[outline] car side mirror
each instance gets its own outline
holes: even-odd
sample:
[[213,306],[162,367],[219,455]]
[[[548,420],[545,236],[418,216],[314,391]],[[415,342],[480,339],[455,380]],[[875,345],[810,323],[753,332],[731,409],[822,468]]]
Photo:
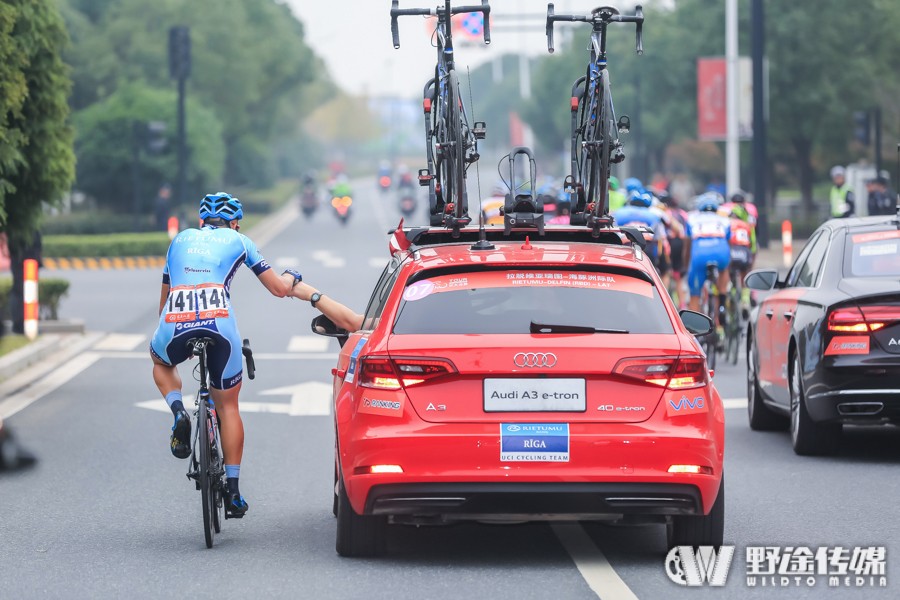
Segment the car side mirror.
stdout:
[[751,271],[744,279],[744,285],[750,289],[760,291],[769,291],[776,287],[779,282],[779,275],[777,270],[773,269],[760,269]]
[[339,328],[325,315],[319,315],[312,320],[311,325],[312,332],[319,335],[336,338],[342,348],[349,337],[349,332]]
[[699,337],[707,335],[713,331],[713,322],[711,318],[704,314],[689,310],[681,310],[679,314],[687,330],[692,334]]

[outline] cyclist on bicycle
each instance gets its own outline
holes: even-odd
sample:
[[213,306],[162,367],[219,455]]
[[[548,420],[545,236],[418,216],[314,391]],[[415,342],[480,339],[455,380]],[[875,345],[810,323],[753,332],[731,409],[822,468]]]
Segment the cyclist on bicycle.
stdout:
[[630,195],[629,204],[617,211],[613,215],[615,221],[618,226],[646,226],[654,232],[654,242],[647,246],[647,253],[662,278],[666,280],[670,266],[669,251],[665,225],[659,214],[650,209],[653,203],[653,196],[648,192],[641,190],[633,190]]
[[[755,230],[748,210],[741,203],[734,203],[731,209],[731,269],[737,278],[737,282],[742,282],[747,273],[751,270],[757,253],[757,244]],[[750,298],[750,288],[741,288],[741,305],[745,312],[749,312]]]
[[673,300],[677,300],[679,307],[687,306],[687,294],[682,294],[681,283],[686,273],[690,255],[690,244],[687,240],[687,213],[679,208],[673,197],[666,191],[661,191],[656,195],[660,203],[655,207],[661,215],[666,226],[667,239],[669,243],[671,266],[671,276],[675,284],[669,287]]
[[235,272],[243,261],[274,296],[285,297],[302,276],[291,269],[277,276],[251,240],[239,232],[239,221],[243,216],[241,201],[221,192],[205,196],[200,203],[199,215],[203,225],[198,229],[185,229],[174,238],[169,248],[163,273],[159,310],[159,323],[150,345],[154,381],[175,416],[169,448],[178,459],[190,456],[191,422],[182,400],[182,383],[176,367],[193,355],[187,343],[191,338],[210,337],[214,343],[208,347],[210,390],[219,417],[227,482],[226,509],[231,516],[242,517],[249,506],[240,493],[238,482],[243,449],[243,426],[237,405],[242,377],[242,343],[230,301],[230,288]]
[[688,235],[691,240],[691,258],[688,279],[691,297],[690,308],[695,311],[700,311],[700,293],[707,276],[707,264],[715,263],[719,272],[717,284],[718,295],[717,311],[719,315],[719,326],[724,327],[723,311],[725,304],[725,294],[729,281],[730,244],[731,232],[729,219],[716,214],[723,201],[722,195],[717,192],[707,192],[698,197],[696,203],[696,211],[689,214],[688,223]]
[[609,213],[611,214],[625,206],[627,201],[625,193],[620,190],[621,186],[619,180],[614,176],[609,176],[609,186],[608,197]]

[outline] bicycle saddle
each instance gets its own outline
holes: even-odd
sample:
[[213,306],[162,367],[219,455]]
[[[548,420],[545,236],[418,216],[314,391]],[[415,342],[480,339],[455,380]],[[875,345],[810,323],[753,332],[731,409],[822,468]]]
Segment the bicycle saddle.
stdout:
[[618,10],[614,7],[608,6],[602,6],[592,10],[591,14],[593,18],[594,17],[602,16],[605,14],[609,16],[615,16],[620,14]]

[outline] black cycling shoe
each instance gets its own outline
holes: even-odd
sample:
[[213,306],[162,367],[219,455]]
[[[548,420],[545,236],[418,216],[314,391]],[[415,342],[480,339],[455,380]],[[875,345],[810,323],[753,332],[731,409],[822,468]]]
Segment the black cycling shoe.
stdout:
[[226,492],[224,500],[225,502],[225,506],[226,518],[242,518],[249,509],[249,505],[239,493],[232,493]]
[[191,452],[190,445],[191,425],[190,418],[187,412],[183,410],[178,412],[175,418],[175,423],[172,428],[173,433],[170,438],[170,448],[172,453],[176,458],[183,459],[188,458]]

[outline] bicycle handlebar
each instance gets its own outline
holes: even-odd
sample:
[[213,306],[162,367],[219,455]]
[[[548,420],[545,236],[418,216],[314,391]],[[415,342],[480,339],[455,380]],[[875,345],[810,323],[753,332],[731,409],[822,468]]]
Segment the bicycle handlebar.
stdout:
[[605,22],[636,23],[636,52],[639,56],[643,54],[642,37],[642,26],[644,18],[641,5],[635,6],[635,15],[625,15],[611,14],[604,18],[603,13],[598,16],[590,15],[576,15],[554,14],[554,3],[548,3],[546,26],[546,33],[548,41],[548,52],[552,54],[555,50],[554,45],[553,31],[555,22],[581,22],[592,23],[598,19]]
[[243,339],[242,353],[245,358],[247,365],[248,378],[252,381],[255,377],[255,364],[250,346],[249,339]]
[[[397,49],[400,47],[399,37],[398,16],[437,16],[445,11],[435,8],[426,9],[422,8],[399,9],[399,0],[392,0],[392,7],[390,12],[391,18],[391,29],[394,48]],[[491,43],[489,18],[491,9],[489,4],[489,0],[481,0],[482,4],[480,5],[459,6],[451,8],[451,15],[455,15],[464,13],[481,12],[484,16],[484,40],[487,45]]]

